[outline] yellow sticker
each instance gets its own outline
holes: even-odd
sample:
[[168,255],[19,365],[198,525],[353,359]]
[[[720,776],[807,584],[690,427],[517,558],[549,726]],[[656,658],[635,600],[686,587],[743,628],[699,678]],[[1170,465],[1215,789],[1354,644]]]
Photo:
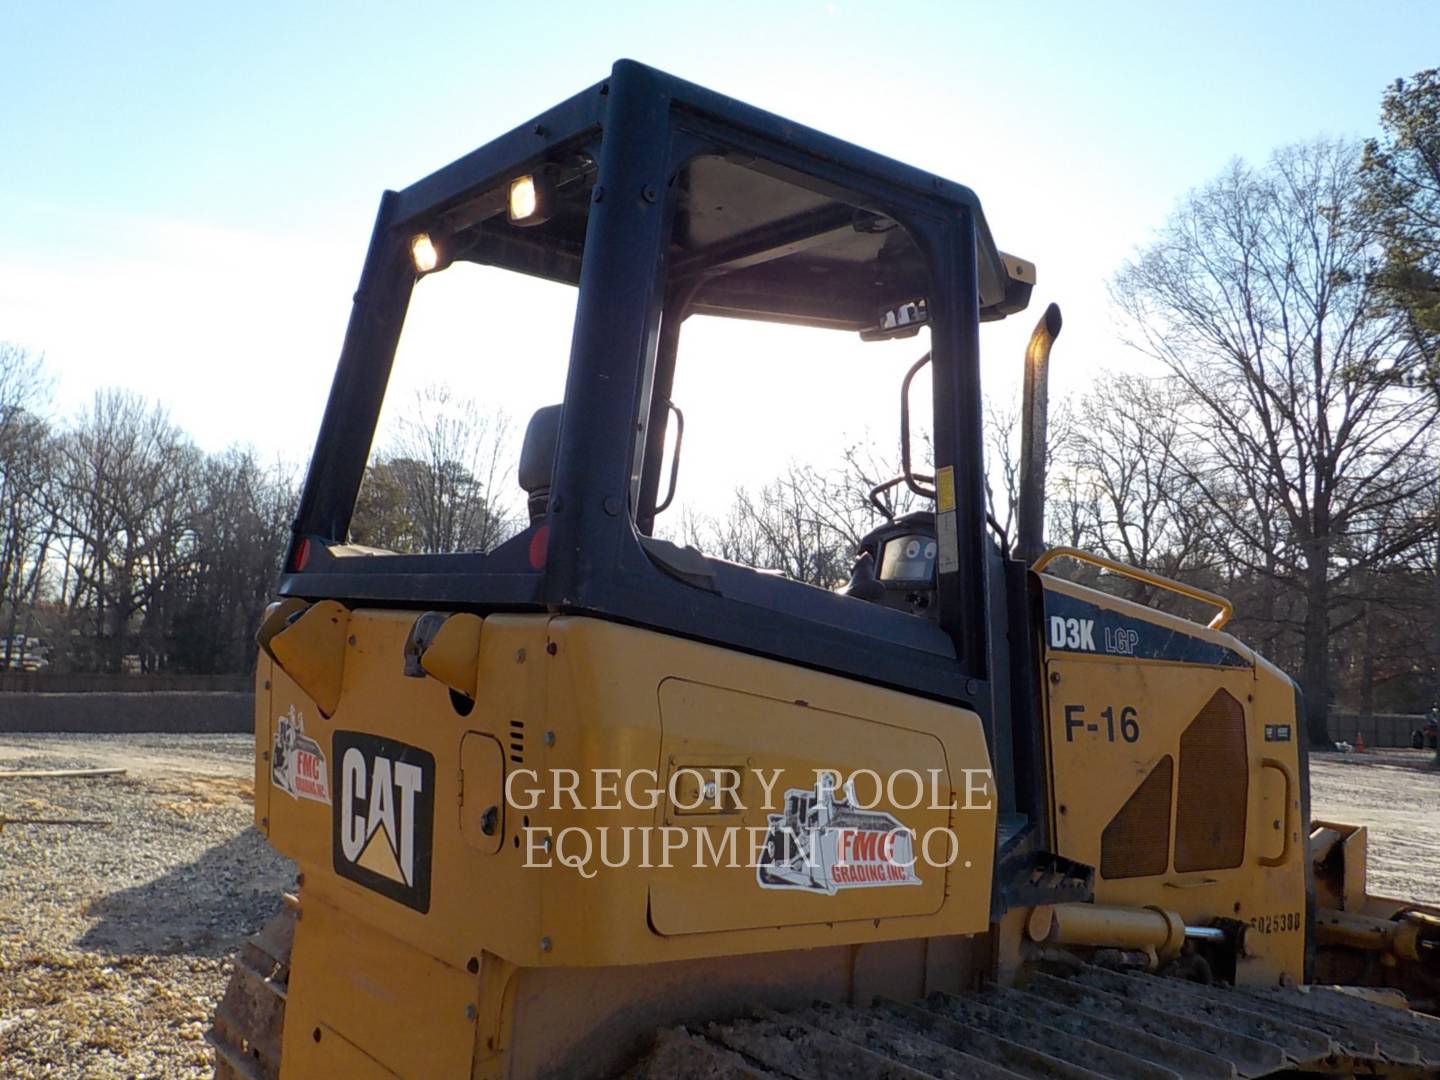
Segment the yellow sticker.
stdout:
[[954,478],[953,467],[947,466],[939,469],[937,475],[937,512],[943,512],[955,509]]

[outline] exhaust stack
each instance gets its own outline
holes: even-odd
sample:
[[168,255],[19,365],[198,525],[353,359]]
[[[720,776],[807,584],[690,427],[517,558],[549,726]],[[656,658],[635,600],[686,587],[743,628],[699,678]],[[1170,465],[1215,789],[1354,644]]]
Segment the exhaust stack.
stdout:
[[1034,328],[1027,347],[1022,406],[1022,445],[1021,450],[1017,537],[1014,555],[1028,566],[1044,552],[1044,536],[1048,409],[1048,369],[1051,349],[1063,326],[1059,306],[1051,302]]

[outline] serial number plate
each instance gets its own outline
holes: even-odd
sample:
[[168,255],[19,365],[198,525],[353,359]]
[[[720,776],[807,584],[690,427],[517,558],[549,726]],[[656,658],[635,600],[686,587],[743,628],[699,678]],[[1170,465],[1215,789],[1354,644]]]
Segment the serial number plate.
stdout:
[[1266,934],[1292,932],[1301,929],[1303,919],[1299,912],[1291,912],[1275,915],[1265,915],[1253,917],[1249,920],[1249,926],[1258,933]]

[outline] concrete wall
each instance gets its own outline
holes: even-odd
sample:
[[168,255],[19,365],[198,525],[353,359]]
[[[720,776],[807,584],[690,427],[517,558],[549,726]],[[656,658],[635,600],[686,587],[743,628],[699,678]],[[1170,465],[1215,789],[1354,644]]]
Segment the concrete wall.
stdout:
[[161,692],[243,692],[253,690],[254,674],[194,675],[162,673],[158,674],[129,674],[74,672],[55,672],[47,670],[37,672],[15,671],[0,671],[0,693],[19,692],[54,694],[108,692],[124,693]]
[[87,732],[110,733],[153,732],[240,733],[254,731],[254,692],[50,693],[0,692],[0,732]]

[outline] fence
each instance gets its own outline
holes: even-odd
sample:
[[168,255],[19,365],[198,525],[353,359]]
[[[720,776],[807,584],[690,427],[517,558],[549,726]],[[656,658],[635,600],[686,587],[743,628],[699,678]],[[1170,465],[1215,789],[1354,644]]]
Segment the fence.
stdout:
[[247,693],[253,690],[254,680],[252,675],[205,675],[70,673],[3,671],[0,675],[0,693],[59,694],[105,693],[114,694],[137,694],[174,692],[197,693]]
[[1424,729],[1425,717],[1417,715],[1395,714],[1380,714],[1369,716],[1347,713],[1331,712],[1328,718],[1328,735],[1332,741],[1356,742],[1357,734],[1362,736],[1367,747],[1411,747],[1413,732]]

